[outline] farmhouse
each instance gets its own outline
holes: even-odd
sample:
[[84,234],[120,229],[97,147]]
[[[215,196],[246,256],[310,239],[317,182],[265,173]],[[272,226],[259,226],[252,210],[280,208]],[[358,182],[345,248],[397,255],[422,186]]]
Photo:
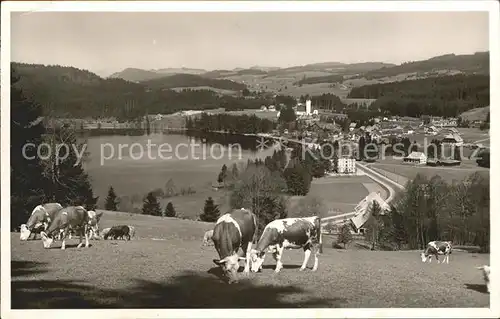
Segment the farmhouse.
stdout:
[[451,134],[449,134],[445,136],[442,140],[442,143],[446,143],[454,145],[459,146],[463,145],[463,140],[461,136],[455,133]]
[[413,152],[411,153],[403,159],[403,162],[406,163],[425,164],[427,161],[427,157],[424,153],[420,152]]
[[380,215],[385,215],[386,212],[390,210],[390,206],[382,199],[379,192],[372,192],[362,200],[358,204],[354,209],[355,215],[350,219],[351,225],[353,229],[356,233],[364,233],[364,229],[363,227],[370,217],[371,216],[373,203],[374,201],[378,203],[381,209]]

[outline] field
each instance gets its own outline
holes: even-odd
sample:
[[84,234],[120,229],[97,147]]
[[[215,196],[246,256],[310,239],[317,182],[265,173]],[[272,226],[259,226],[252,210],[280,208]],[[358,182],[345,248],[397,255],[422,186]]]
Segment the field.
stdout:
[[328,211],[337,211],[345,213],[351,212],[358,203],[372,191],[380,191],[383,198],[386,198],[385,190],[367,176],[349,176],[345,177],[327,177],[313,180],[309,194],[311,196],[321,199],[327,210]]
[[482,120],[482,121],[486,120],[487,115],[491,108],[487,107],[482,107],[480,108],[476,108],[465,112],[460,115],[463,118],[469,121]]
[[[43,250],[40,240],[21,242],[17,233],[11,234],[12,250],[12,308],[221,308],[343,307],[489,307],[489,299],[481,274],[473,267],[489,263],[489,255],[455,252],[451,255],[450,264],[422,264],[418,252],[377,252],[362,250],[335,250],[325,245],[317,272],[298,272],[303,259],[302,251],[294,250],[285,252],[283,260],[285,267],[278,275],[273,272],[275,264],[271,257],[267,256],[262,273],[252,274],[247,278],[240,272],[240,283],[228,285],[220,281],[218,269],[211,260],[218,257],[213,247],[201,247],[203,232],[211,228],[212,224],[166,218],[105,212],[101,222],[101,228],[118,224],[130,224],[136,227],[137,238],[129,242],[93,240],[90,248],[75,249],[77,241],[71,240],[65,251],[59,250],[60,242],[56,242],[50,250]],[[447,278],[437,282],[436,277]]]
[[[477,171],[481,176],[489,178],[490,172],[488,168],[475,167],[471,168],[461,167],[440,167],[418,166],[414,166],[406,164],[394,164],[374,163],[367,166],[374,168],[380,173],[390,178],[396,178],[398,183],[404,185],[407,179],[412,179],[419,173],[429,178],[433,177],[434,175],[438,175],[446,181],[451,183],[453,180],[460,181]],[[392,174],[395,174],[403,177],[402,179]],[[388,175],[384,172],[393,173]]]
[[184,87],[172,88],[170,89],[178,92],[186,89],[193,90],[210,90],[220,94],[227,95],[235,95],[239,93],[237,91],[222,89],[212,87],[208,86],[199,86],[195,87]]
[[[366,176],[351,176],[349,177],[327,177],[313,180],[310,191],[307,197],[314,197],[322,202],[324,209],[324,217],[341,212],[350,212],[369,192],[376,191],[380,191],[383,197],[385,197],[385,190]],[[210,196],[219,207],[222,213],[230,210],[229,199],[229,192],[222,190],[215,191],[207,185],[205,188],[198,188],[196,193],[190,195],[161,199],[160,203],[161,207],[165,207],[170,200],[180,215],[180,216],[195,219],[201,213],[206,199]],[[291,217],[304,212],[299,212],[294,209],[296,204],[305,196],[291,196],[289,204],[289,213]]]

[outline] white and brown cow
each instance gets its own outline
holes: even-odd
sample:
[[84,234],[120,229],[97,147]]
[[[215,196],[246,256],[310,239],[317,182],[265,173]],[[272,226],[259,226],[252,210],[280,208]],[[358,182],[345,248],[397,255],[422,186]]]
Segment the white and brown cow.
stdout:
[[89,247],[89,241],[88,230],[90,226],[89,223],[89,215],[83,206],[69,206],[58,211],[55,215],[53,220],[48,227],[46,232],[41,233],[44,248],[50,248],[55,236],[59,235],[62,231],[62,242],[61,249],[65,249],[65,241],[70,229],[76,230],[80,228],[84,230],[79,232],[80,237],[80,241],[77,247],[78,248],[82,247],[83,234],[85,237],[85,247]]
[[482,270],[483,276],[487,289],[488,293],[490,293],[490,266],[486,265],[482,265],[484,266],[477,267],[475,268]]
[[[212,238],[215,248],[219,255],[220,259],[214,259],[213,262],[222,268],[223,272],[229,283],[236,281],[236,274],[239,268],[239,260],[246,260],[244,273],[248,274],[250,270],[250,260],[249,256],[255,236],[257,227],[257,223],[256,216],[249,210],[243,208],[241,209],[236,209],[222,216],[218,219],[214,228]],[[238,252],[241,247],[246,258],[238,256]]]
[[[47,203],[45,204],[39,205],[34,208],[29,219],[26,224],[21,224],[20,235],[20,240],[24,241],[28,240],[34,230],[47,230],[46,229],[53,219],[56,212],[63,208],[59,203]],[[36,231],[33,233],[36,239]]]
[[318,254],[322,252],[321,217],[315,216],[311,217],[278,219],[271,222],[266,226],[255,248],[251,252],[252,271],[255,272],[261,270],[264,261],[267,247],[273,254],[273,256],[277,263],[275,270],[277,274],[283,267],[281,260],[284,249],[296,249],[303,248],[305,254],[303,263],[300,269],[301,271],[305,270],[312,251],[314,252],[315,262],[312,271],[316,271],[318,267]]
[[[89,239],[96,238],[100,237],[99,236],[99,221],[103,214],[103,212],[97,213],[94,211],[87,211],[89,217],[88,226],[87,228],[88,232]],[[84,228],[75,228],[77,229],[70,228],[67,235],[68,239],[72,239],[72,236],[76,236],[80,234],[80,232],[84,231]],[[62,230],[59,235],[54,238],[60,240],[62,239]]]
[[209,230],[204,233],[204,235],[202,245],[203,246],[210,246],[212,242],[213,245],[212,236],[213,238],[213,230]]
[[444,261],[449,265],[449,256],[452,252],[452,246],[451,242],[447,241],[432,241],[427,244],[426,249],[421,254],[422,263],[428,260],[430,264],[433,256],[435,256],[438,264],[440,263],[438,255],[444,255],[445,257]]

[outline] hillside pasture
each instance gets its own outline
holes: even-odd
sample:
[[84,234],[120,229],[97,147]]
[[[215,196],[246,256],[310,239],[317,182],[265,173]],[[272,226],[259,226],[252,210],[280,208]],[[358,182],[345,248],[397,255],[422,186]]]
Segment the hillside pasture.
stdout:
[[238,92],[233,90],[221,89],[208,86],[198,86],[194,87],[175,87],[170,89],[179,92],[185,90],[208,90],[213,91],[219,94],[226,95],[236,95],[239,93]]
[[[40,308],[245,308],[330,307],[334,308],[405,307],[489,307],[489,298],[480,272],[473,267],[489,263],[489,255],[455,252],[451,255],[450,264],[422,264],[417,251],[403,252],[386,252],[359,250],[335,250],[325,246],[317,272],[299,270],[304,255],[302,250],[286,250],[283,257],[284,269],[278,274],[274,274],[275,261],[268,255],[261,273],[238,274],[240,281],[229,286],[220,280],[220,271],[211,260],[218,257],[214,247],[201,247],[203,232],[211,228],[213,224],[167,218],[125,214],[105,211],[101,221],[101,228],[119,224],[135,225],[137,237],[130,241],[116,240],[92,240],[89,248],[76,249],[77,240],[69,240],[65,251],[60,250],[60,242],[56,241],[51,249],[43,249],[40,240],[21,242],[18,233],[11,233],[12,309]],[[436,277],[441,273],[447,279],[436,285]],[[311,257],[309,269],[313,262]]]
[[289,95],[295,97],[299,97],[302,95],[306,95],[308,94],[312,96],[326,94],[330,93],[338,96],[341,98],[346,98],[349,93],[349,90],[344,89],[340,86],[334,84],[333,88],[331,83],[319,83],[315,84],[305,84],[301,86],[290,86],[281,89],[280,94]]
[[486,107],[475,108],[465,112],[460,115],[461,118],[470,122],[478,120],[485,121],[487,117],[488,112],[490,111],[490,107],[488,106]]

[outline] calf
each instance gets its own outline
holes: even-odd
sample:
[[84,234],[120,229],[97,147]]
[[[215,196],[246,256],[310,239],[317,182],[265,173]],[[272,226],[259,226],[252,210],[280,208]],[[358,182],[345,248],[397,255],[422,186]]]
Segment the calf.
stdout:
[[321,219],[316,216],[304,218],[294,218],[278,219],[271,222],[265,227],[255,249],[251,251],[252,271],[256,272],[260,270],[264,261],[266,248],[273,252],[273,256],[277,263],[275,270],[277,274],[283,267],[281,260],[284,249],[296,249],[303,248],[305,254],[303,263],[299,271],[305,270],[312,251],[314,251],[315,262],[312,271],[316,271],[318,267],[318,254],[323,252],[322,251]]
[[427,244],[427,245],[426,249],[421,254],[421,256],[422,262],[426,262],[428,260],[430,264],[433,256],[435,256],[436,259],[438,264],[440,263],[438,256],[440,255],[444,255],[446,259],[442,262],[446,261],[447,264],[449,264],[449,256],[452,252],[452,247],[451,242],[445,241],[432,241]]
[[211,242],[212,243],[213,243],[212,239],[214,230],[209,230],[204,233],[204,234],[202,246],[209,246]]
[[129,241],[130,239],[130,231],[129,226],[125,225],[122,225],[118,226],[113,226],[105,236],[103,237],[105,240],[110,237],[114,239],[123,238],[121,239],[128,238]]
[[490,266],[486,265],[484,265],[480,267],[475,267],[478,269],[482,270],[484,280],[485,280],[486,285],[488,293],[490,293]]
[[89,224],[90,234],[89,238],[98,237],[99,235],[99,221],[103,214],[103,212],[96,213],[95,211],[88,211],[89,219]]
[[65,241],[70,229],[77,230],[75,229],[83,228],[83,230],[80,234],[80,241],[77,247],[78,248],[82,247],[83,234],[85,237],[85,248],[89,247],[88,228],[89,216],[86,210],[81,206],[69,206],[58,211],[55,215],[53,220],[50,224],[45,232],[41,232],[42,239],[44,248],[50,248],[51,244],[53,243],[54,237],[62,233],[62,242],[61,249],[65,250]]
[[[44,232],[53,219],[55,214],[61,209],[64,208],[58,203],[47,203],[40,205],[36,206],[32,212],[26,224],[21,225],[20,236],[20,240],[24,241],[29,239],[33,230],[37,230],[41,231],[43,226]],[[36,231],[34,232],[34,238],[36,238]]]
[[[213,262],[222,268],[223,274],[226,277],[229,284],[237,280],[235,277],[239,267],[239,260],[246,260],[244,272],[248,275],[250,268],[250,260],[249,256],[256,232],[257,226],[256,216],[249,210],[243,209],[234,210],[222,216],[218,219],[214,228],[212,238],[215,248],[219,255],[220,259],[214,259]],[[238,252],[240,247],[246,255],[246,258],[238,256]]]

